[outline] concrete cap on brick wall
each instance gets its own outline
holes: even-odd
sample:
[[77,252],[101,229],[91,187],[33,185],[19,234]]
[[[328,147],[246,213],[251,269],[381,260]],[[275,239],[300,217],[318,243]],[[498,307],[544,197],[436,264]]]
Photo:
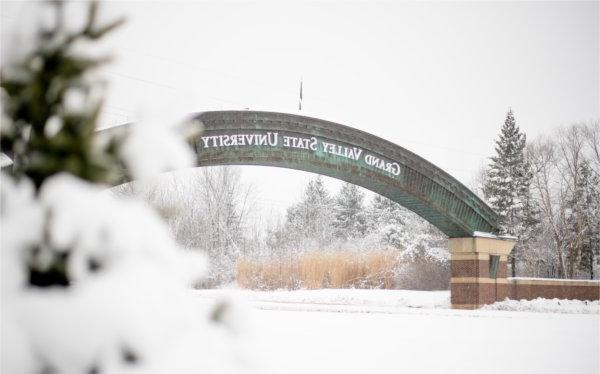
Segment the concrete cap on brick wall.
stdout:
[[[449,249],[452,254],[477,253],[485,253],[495,255],[509,255],[516,243],[516,238],[512,237],[501,236],[485,233],[485,235],[476,235],[478,236],[459,238],[449,238]],[[482,233],[475,233],[478,234],[484,234]]]

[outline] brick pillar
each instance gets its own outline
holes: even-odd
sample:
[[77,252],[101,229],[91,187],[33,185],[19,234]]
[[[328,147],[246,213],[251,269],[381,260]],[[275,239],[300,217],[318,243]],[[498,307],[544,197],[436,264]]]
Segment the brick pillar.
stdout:
[[[509,288],[507,278],[507,258],[516,242],[515,238],[509,237],[499,237],[492,235],[487,234],[480,236],[448,239],[451,256],[451,278],[450,283],[452,308],[461,309],[476,309],[486,304],[490,304],[498,300],[502,300],[509,296]],[[493,268],[494,260],[497,264],[496,277],[489,273]]]

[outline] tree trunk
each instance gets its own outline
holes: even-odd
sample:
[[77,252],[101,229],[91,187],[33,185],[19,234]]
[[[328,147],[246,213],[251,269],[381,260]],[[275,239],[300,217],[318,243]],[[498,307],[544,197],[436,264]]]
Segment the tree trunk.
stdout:
[[589,267],[590,271],[590,279],[594,280],[594,258],[593,247],[590,253]]
[[516,277],[516,259],[514,253],[513,254],[511,257],[511,275],[513,278]]

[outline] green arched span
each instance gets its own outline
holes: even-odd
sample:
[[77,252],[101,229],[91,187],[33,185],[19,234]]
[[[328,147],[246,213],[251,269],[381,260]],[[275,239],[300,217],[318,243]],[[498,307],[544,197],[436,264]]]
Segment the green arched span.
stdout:
[[253,111],[211,111],[196,114],[195,118],[203,123],[204,131],[194,144],[198,159],[198,166],[235,165],[261,165],[296,169],[326,175],[358,185],[389,198],[421,216],[450,237],[472,237],[476,231],[496,233],[498,229],[497,215],[469,189],[441,169],[413,153],[395,144],[360,130],[324,120],[291,114]]

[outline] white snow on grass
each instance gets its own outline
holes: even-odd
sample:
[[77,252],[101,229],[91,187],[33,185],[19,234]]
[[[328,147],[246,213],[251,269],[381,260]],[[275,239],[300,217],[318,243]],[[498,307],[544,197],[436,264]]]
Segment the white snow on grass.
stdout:
[[[255,337],[252,341],[256,359],[264,364],[264,373],[304,374],[309,373],[377,374],[394,373],[527,374],[599,373],[600,365],[600,319],[595,315],[553,314],[487,311],[445,311],[457,314],[434,315],[425,313],[405,314],[333,313],[324,312],[316,313],[288,311],[256,310],[253,317]],[[505,313],[513,314],[507,319]]]
[[[402,373],[519,374],[600,373],[600,317],[596,314],[565,314],[561,312],[542,312],[542,308],[532,308],[527,311],[479,310],[448,310],[449,291],[429,292],[425,291],[326,289],[266,292],[243,290],[198,290],[193,292],[202,303],[210,303],[225,294],[246,300],[253,310],[247,314],[252,328],[247,337],[252,346],[250,354],[263,365],[260,370],[264,373],[284,373],[288,374],[325,373],[361,374],[368,373]],[[515,301],[518,306],[528,303]]]
[[215,298],[224,293],[244,301],[249,305],[257,309],[289,311],[308,311],[358,313],[395,313],[406,308],[433,309],[440,308],[449,308],[449,291],[426,292],[399,290],[334,289],[282,291],[259,291],[232,289],[224,290],[199,290],[195,291],[198,296],[210,299]]

